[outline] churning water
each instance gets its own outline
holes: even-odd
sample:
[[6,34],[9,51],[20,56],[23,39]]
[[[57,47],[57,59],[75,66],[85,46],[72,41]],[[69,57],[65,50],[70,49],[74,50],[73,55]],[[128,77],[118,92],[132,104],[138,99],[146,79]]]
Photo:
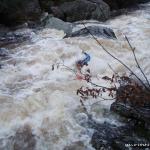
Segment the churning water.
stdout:
[[[25,43],[16,48],[10,49],[11,53],[10,58],[2,61],[4,65],[0,72],[0,149],[5,150],[9,150],[13,149],[13,142],[10,137],[13,137],[18,129],[27,126],[31,128],[32,132],[35,136],[36,142],[36,150],[61,150],[70,145],[73,145],[74,148],[78,149],[79,144],[71,144],[81,141],[83,150],[91,150],[93,149],[90,144],[90,140],[92,135],[92,131],[80,125],[86,121],[87,117],[80,104],[79,98],[76,94],[76,89],[80,88],[83,85],[90,86],[84,81],[76,80],[74,74],[67,70],[59,68],[52,71],[51,66],[55,63],[60,62],[63,60],[66,65],[72,68],[75,68],[75,62],[82,57],[82,50],[83,50],[90,54],[92,59],[89,64],[93,78],[92,77],[93,82],[103,85],[109,84],[99,78],[106,75],[111,76],[112,72],[108,65],[109,63],[116,72],[125,73],[126,69],[120,64],[114,60],[99,47],[95,41],[90,37],[79,37],[63,39],[64,33],[55,29],[44,28],[37,32],[36,33],[29,29],[24,29],[24,32],[31,32],[32,34],[32,39],[30,43]],[[107,21],[104,25],[113,29],[117,37],[117,40],[106,39],[102,38],[98,39],[109,51],[125,63],[135,72],[140,75],[135,63],[132,53],[127,43],[124,38],[124,34],[128,37],[133,47],[136,47],[136,53],[138,60],[146,75],[150,80],[150,8],[150,4],[146,4],[146,6],[142,5],[140,10],[124,15],[118,17],[114,19]],[[96,101],[91,99],[86,102],[87,107],[89,107],[89,111],[98,121],[102,121],[106,120],[112,123],[116,122],[114,117],[107,118],[104,112],[108,110],[112,101],[107,101],[98,103],[95,105],[91,105]],[[16,32],[23,32],[19,30]]]

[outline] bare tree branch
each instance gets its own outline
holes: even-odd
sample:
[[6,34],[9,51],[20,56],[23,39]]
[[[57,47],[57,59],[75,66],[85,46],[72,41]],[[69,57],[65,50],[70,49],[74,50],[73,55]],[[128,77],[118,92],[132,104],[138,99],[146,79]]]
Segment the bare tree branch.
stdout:
[[135,53],[135,48],[133,48],[128,38],[127,37],[126,35],[125,38],[131,49],[136,63],[137,65],[137,66],[143,75],[147,82],[149,87],[150,87],[150,83],[149,83],[148,79],[140,66],[136,56]]
[[150,91],[150,90],[138,76],[125,64],[119,59],[109,52],[98,40],[89,30],[85,25],[86,24],[82,23],[85,28],[85,30],[86,28],[89,33],[98,44],[98,45],[102,47],[103,50],[113,58],[119,62],[121,64],[135,76],[141,83],[145,88],[146,90]]

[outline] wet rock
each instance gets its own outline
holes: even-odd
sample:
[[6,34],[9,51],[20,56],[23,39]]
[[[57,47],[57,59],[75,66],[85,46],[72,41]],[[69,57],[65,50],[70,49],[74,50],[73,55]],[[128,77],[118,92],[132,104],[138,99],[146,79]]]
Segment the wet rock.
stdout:
[[10,0],[6,0],[1,2],[0,3],[0,23],[10,26],[20,24],[25,22],[29,20],[31,21],[35,21],[36,20],[40,17],[41,11],[38,0],[23,0],[25,1],[19,0],[14,0],[8,1]]
[[110,7],[113,11],[115,9],[120,9],[129,7],[134,5],[138,3],[138,0],[104,0]]
[[[86,36],[90,35],[90,34],[91,33],[96,36],[101,37],[113,39],[117,39],[116,38],[115,34],[112,29],[102,26],[87,26],[87,29],[85,28],[80,29],[76,31],[73,31],[73,28],[76,27],[77,24],[75,23],[64,22],[63,20],[57,18],[52,16],[53,15],[48,15],[43,21],[43,23],[44,27],[53,29],[62,30],[63,30],[65,34],[66,32],[66,36],[63,38],[73,37]],[[90,32],[89,34],[89,32],[90,30]]]
[[65,22],[57,18],[50,16],[49,15],[45,21],[45,26],[46,28],[50,28],[59,30],[63,30],[66,34],[71,34],[73,26],[71,23]]
[[112,39],[116,39],[115,33],[114,33],[112,29],[106,27],[100,26],[88,26],[86,30],[86,28],[83,28],[77,31],[73,32],[69,35],[64,36],[67,37],[75,37],[82,36],[86,36],[90,35],[90,33],[94,35],[95,36],[108,38]]
[[18,30],[6,33],[1,36],[0,37],[0,47],[7,46],[10,44],[16,44],[21,43],[25,41],[30,40],[33,34],[34,34],[31,30],[25,29],[21,30]]
[[113,150],[113,148],[112,144],[115,140],[120,138],[126,135],[126,133],[127,129],[124,127],[119,127],[106,123],[102,124],[94,123],[94,127],[90,126],[95,129],[95,131],[92,137],[91,143],[92,145],[96,150],[103,149]]
[[114,10],[119,9],[119,7],[117,1],[118,0],[104,0],[104,2],[106,2],[109,6],[111,10],[113,10],[116,9]]
[[[91,128],[95,129],[95,131],[92,137],[91,142],[92,146],[97,150],[105,149],[110,150],[117,150],[115,149],[122,150],[129,150],[129,149],[125,144],[145,143],[148,143],[148,139],[144,137],[138,137],[138,135],[136,131],[134,126],[129,126],[131,125],[127,124],[123,126],[118,126],[107,123],[100,124],[98,123],[93,122],[91,125]],[[137,150],[137,147],[136,147],[132,149],[135,150]]]
[[114,113],[115,112],[120,115],[131,119],[135,119],[140,121],[144,121],[145,123],[150,124],[150,109],[146,108],[134,107],[128,105],[122,104],[124,103],[115,102],[111,105],[111,109]]
[[54,6],[54,1],[48,0],[39,0],[40,5],[41,9],[45,11],[46,12],[51,13],[51,7]]
[[101,0],[74,0],[76,1],[69,2],[65,2],[59,6],[56,6],[55,9],[52,9],[52,14],[53,12],[54,16],[59,18],[63,20],[68,22],[72,22],[82,20],[93,19],[103,21],[109,18],[110,14],[109,6]]

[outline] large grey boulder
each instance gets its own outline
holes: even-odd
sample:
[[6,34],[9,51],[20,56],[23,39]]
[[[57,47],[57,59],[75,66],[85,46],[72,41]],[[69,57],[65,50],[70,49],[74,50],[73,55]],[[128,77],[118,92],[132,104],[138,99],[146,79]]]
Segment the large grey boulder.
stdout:
[[69,34],[65,36],[65,38],[70,37],[87,36],[89,36],[91,34],[98,37],[102,37],[111,39],[115,39],[116,38],[115,34],[112,29],[102,26],[89,26],[85,28],[83,28],[81,29],[71,33],[69,36]]
[[63,30],[67,35],[70,34],[71,34],[73,27],[72,23],[65,22],[60,19],[50,16],[48,16],[45,21],[45,26],[46,28],[50,28],[59,30]]
[[74,0],[76,1],[69,2],[65,2],[59,6],[53,7],[51,8],[54,15],[54,16],[66,21],[71,22],[82,20],[93,19],[101,21],[103,21],[109,18],[110,14],[110,10],[108,5],[104,2],[101,0]]
[[64,38],[73,37],[86,36],[90,35],[91,32],[94,36],[95,36],[107,38],[113,39],[116,38],[115,34],[112,29],[102,26],[88,26],[87,28],[83,28],[76,31],[73,31],[73,29],[76,25],[72,23],[66,22],[65,22],[62,20],[54,17],[50,15],[48,15],[48,17],[43,21],[45,25],[43,25],[47,28],[55,29],[59,30],[63,30],[66,35]]

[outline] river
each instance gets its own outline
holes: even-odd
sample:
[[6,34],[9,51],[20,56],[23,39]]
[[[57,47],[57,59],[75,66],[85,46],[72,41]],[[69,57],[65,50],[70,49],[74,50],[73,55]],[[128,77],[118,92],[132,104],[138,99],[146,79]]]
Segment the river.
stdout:
[[[20,29],[15,32],[31,32],[32,38],[30,42],[23,43],[15,48],[10,48],[11,53],[9,58],[1,61],[4,65],[0,71],[0,149],[5,150],[12,150],[13,142],[10,137],[14,136],[17,130],[26,126],[30,128],[36,139],[36,150],[61,150],[70,145],[77,149],[79,145],[78,141],[82,142],[82,148],[85,150],[93,150],[90,142],[93,131],[82,124],[86,121],[87,117],[82,108],[79,99],[75,91],[83,85],[88,86],[92,86],[84,81],[76,80],[76,79],[73,73],[65,69],[59,68],[52,71],[51,66],[56,63],[64,61],[64,64],[72,68],[75,68],[75,62],[81,58],[83,50],[92,56],[89,65],[92,75],[92,81],[98,84],[107,86],[109,83],[100,79],[106,75],[111,76],[113,73],[107,64],[110,64],[115,71],[124,74],[128,71],[124,67],[111,57],[90,37],[76,37],[63,39],[64,32],[53,29],[45,28],[35,32],[30,29]],[[133,47],[136,47],[135,53],[140,64],[149,80],[150,80],[150,2],[149,4],[141,5],[139,10],[127,14],[119,16],[104,23],[102,25],[112,28],[117,36],[117,40],[112,39],[98,38],[99,41],[114,55],[120,59],[142,78],[138,69],[136,66],[132,52],[125,39],[124,34],[128,37]],[[89,112],[93,115],[94,119],[100,122],[107,121],[113,124],[119,124],[115,116],[111,115],[108,116],[110,106],[113,101],[104,101],[94,104],[97,101],[102,100],[99,98],[95,100],[90,99],[85,102]],[[90,22],[89,25],[94,23]]]

